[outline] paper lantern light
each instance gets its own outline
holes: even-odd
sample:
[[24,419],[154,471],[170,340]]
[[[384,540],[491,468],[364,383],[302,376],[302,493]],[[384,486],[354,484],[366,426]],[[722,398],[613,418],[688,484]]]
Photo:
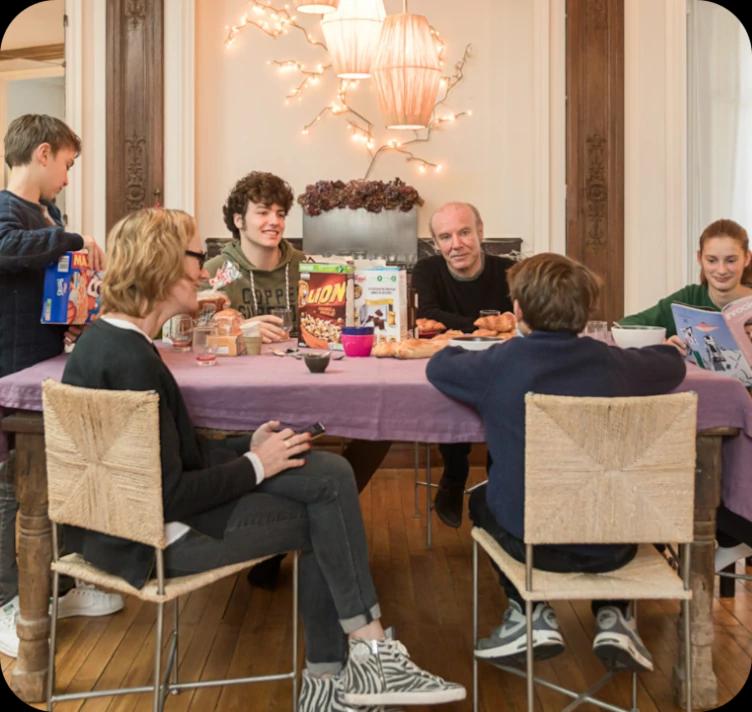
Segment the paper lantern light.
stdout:
[[330,56],[337,76],[349,79],[366,78],[370,76],[372,62],[376,52],[385,15],[383,0],[340,0],[337,10],[322,17],[321,26]]
[[339,0],[296,0],[296,8],[299,12],[309,14],[326,14],[335,11],[337,8]]
[[378,95],[380,110],[385,119],[387,127],[391,129],[424,129],[429,123],[438,94],[441,76],[439,54],[428,20],[421,15],[403,13],[388,16],[384,22],[377,52],[372,69]]

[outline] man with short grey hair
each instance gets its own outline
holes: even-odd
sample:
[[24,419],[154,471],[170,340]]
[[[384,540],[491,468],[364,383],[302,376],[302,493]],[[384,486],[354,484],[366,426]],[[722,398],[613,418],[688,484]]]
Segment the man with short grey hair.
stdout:
[[[420,260],[413,271],[412,284],[418,295],[417,317],[440,321],[448,328],[471,332],[476,328],[473,323],[479,316],[481,310],[495,309],[504,312],[512,309],[505,271],[515,263],[511,259],[488,254],[482,249],[483,223],[480,213],[474,205],[464,202],[450,202],[443,205],[432,215],[429,224],[435,247],[439,254]],[[471,447],[469,443],[439,444],[444,463],[444,469],[434,504],[438,516],[446,525],[459,528],[462,519],[463,495],[469,471],[468,457]]]

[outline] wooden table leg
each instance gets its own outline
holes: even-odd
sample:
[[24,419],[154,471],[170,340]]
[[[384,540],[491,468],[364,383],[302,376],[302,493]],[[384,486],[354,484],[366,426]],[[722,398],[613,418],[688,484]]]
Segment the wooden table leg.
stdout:
[[[691,586],[693,597],[690,607],[691,628],[692,682],[692,707],[698,709],[709,709],[717,706],[717,679],[713,669],[712,650],[714,634],[712,612],[714,584],[714,542],[716,526],[716,510],[721,500],[721,464],[723,436],[735,434],[733,430],[719,428],[698,434],[695,503],[695,525],[691,559]],[[685,674],[683,619],[680,615],[678,626],[679,642],[678,659],[673,671],[673,687],[675,702],[683,708],[685,704]]]
[[[50,619],[48,611],[50,589],[51,531],[47,511],[47,486],[45,450],[43,433],[16,433],[16,491],[19,504],[18,515],[19,532],[18,539],[19,602],[20,606],[17,629],[20,640],[18,656],[12,672],[10,684],[16,695],[26,702],[41,702],[45,700],[48,669]],[[39,416],[39,427],[41,432],[41,416]]]

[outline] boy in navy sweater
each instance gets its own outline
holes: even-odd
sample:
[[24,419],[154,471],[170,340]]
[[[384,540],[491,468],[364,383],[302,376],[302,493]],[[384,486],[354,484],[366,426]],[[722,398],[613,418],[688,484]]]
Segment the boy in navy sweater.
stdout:
[[[510,293],[521,336],[481,352],[466,351],[458,347],[447,347],[432,358],[427,367],[428,380],[442,392],[475,408],[482,417],[492,462],[487,485],[472,492],[469,510],[474,523],[490,532],[513,558],[524,562],[523,530],[525,421],[524,397],[527,392],[560,395],[609,397],[654,395],[672,391],[683,379],[686,367],[678,350],[668,345],[623,350],[586,337],[579,337],[596,302],[600,288],[596,276],[583,265],[561,255],[545,253],[524,260],[508,270]],[[594,652],[610,669],[652,670],[653,662],[637,631],[634,616],[625,602],[592,602],[598,628],[593,645]],[[635,557],[636,545],[537,545],[535,567],[552,571],[602,572],[617,569]],[[524,605],[518,592],[505,577],[499,576],[510,603],[500,626],[479,642],[480,656],[507,662],[523,662],[526,643]],[[543,659],[563,651],[564,644],[553,609],[547,602],[538,602],[533,609],[533,647],[536,658]]]
[[[27,114],[12,120],[4,140],[5,160],[10,170],[6,190],[0,190],[0,377],[17,372],[61,353],[65,342],[74,342],[80,332],[80,327],[40,324],[45,268],[67,251],[87,249],[92,267],[103,269],[104,255],[93,238],[66,231],[60,212],[53,202],[56,195],[68,184],[68,173],[81,149],[80,138],[61,120],[47,115]],[[18,604],[18,579],[15,549],[16,496],[12,469],[9,463],[0,461],[0,623],[0,652],[15,658],[18,648],[15,621]],[[65,615],[98,615],[122,608],[122,596],[82,588],[73,590],[60,601]]]

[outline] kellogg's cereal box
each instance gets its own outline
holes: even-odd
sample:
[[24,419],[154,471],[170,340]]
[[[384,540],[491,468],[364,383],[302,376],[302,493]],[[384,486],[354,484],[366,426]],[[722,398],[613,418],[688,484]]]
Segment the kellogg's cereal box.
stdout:
[[299,345],[322,349],[341,349],[340,337],[342,327],[352,325],[353,288],[352,281],[353,267],[351,263],[329,263],[301,262],[299,266],[300,275],[298,289],[298,311],[300,322]]
[[406,271],[394,266],[383,266],[356,270],[354,280],[355,321],[357,326],[373,326],[375,335],[389,340],[400,341],[408,336]]
[[89,267],[88,255],[85,251],[65,252],[55,264],[48,266],[45,273],[44,289],[41,322],[51,324],[83,324],[89,322],[98,314],[100,303],[100,294],[103,272],[97,272]]

